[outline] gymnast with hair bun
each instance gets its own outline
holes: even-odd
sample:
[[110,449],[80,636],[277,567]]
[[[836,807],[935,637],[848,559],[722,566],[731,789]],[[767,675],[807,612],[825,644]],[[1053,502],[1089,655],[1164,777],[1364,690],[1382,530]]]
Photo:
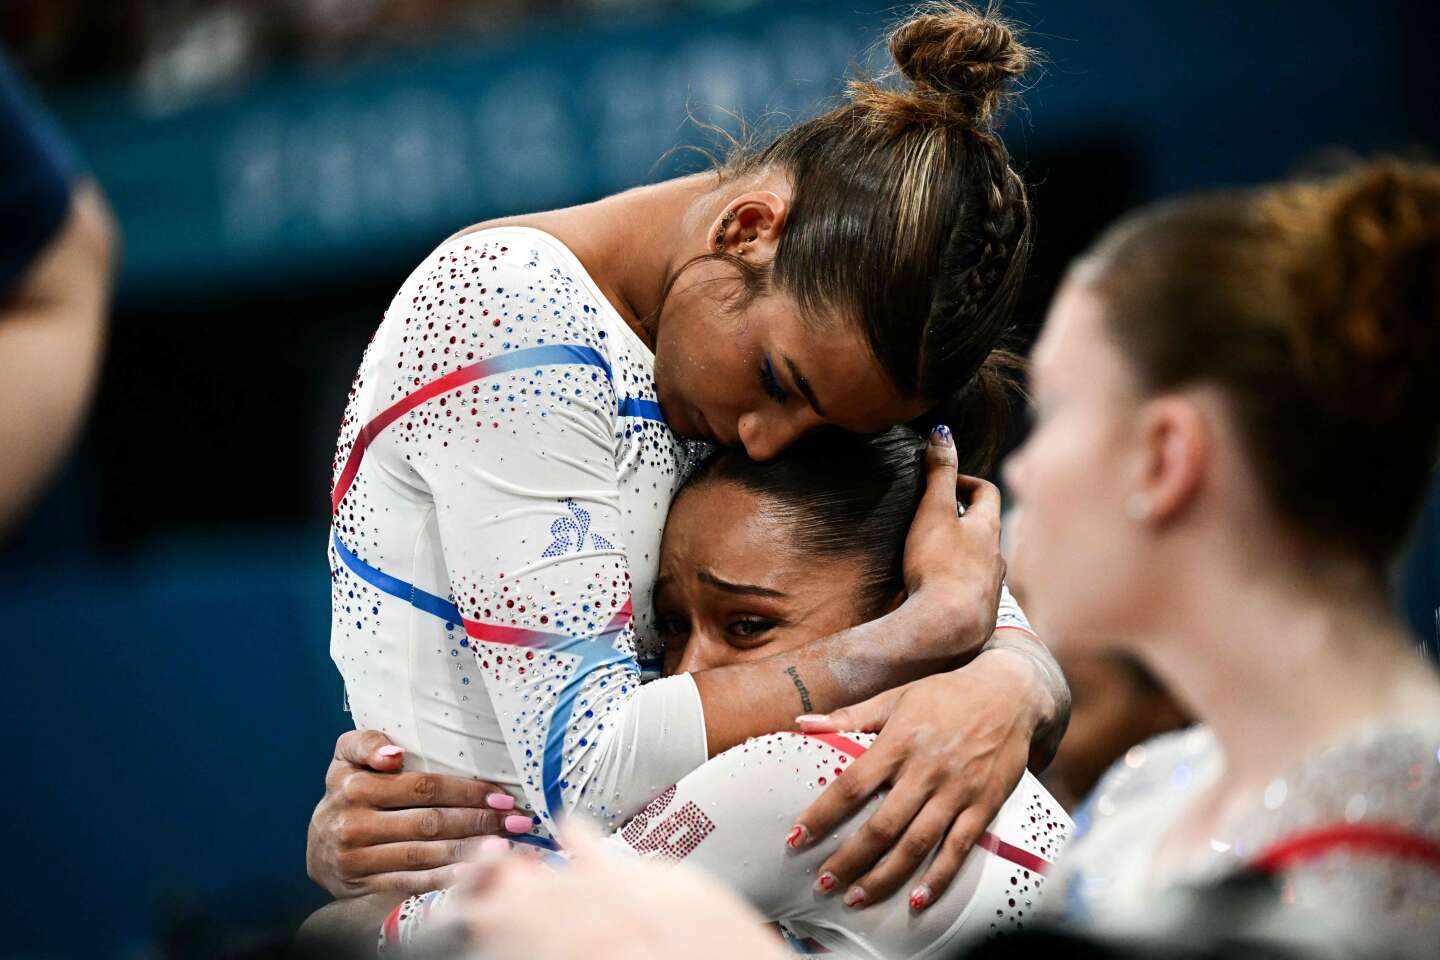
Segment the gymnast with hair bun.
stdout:
[[1387,576],[1434,475],[1440,438],[1440,167],[1377,163],[1335,178],[1190,198],[1145,209],[1110,229],[1069,271],[1033,354],[1034,431],[1005,471],[1022,509],[1013,562],[1035,621],[1075,647],[1118,649],[1141,660],[1201,725],[1135,746],[1102,780],[1077,818],[1082,832],[1060,864],[1043,909],[1087,929],[1129,938],[1166,935],[1229,957],[1264,944],[1324,957],[1433,957],[1440,940],[1440,678],[1419,655],[1393,608]]
[[[310,829],[310,873],[336,896],[387,901],[447,885],[470,837],[502,827],[520,842],[545,848],[563,842],[563,817],[578,812],[617,828],[703,762],[753,737],[795,728],[797,714],[821,714],[864,703],[880,732],[873,745],[772,839],[779,850],[807,848],[887,786],[879,809],[820,866],[855,910],[904,890],[942,892],[1031,762],[1044,763],[1064,729],[1069,693],[1052,658],[1031,634],[996,630],[1003,577],[995,490],[979,480],[962,484],[973,508],[959,515],[954,434],[969,451],[998,446],[1014,357],[1003,346],[1030,245],[1031,210],[995,124],[1030,55],[1005,21],[961,4],[934,4],[899,25],[889,39],[898,77],[853,83],[846,101],[753,152],[739,150],[720,171],[642,187],[588,205],[480,224],[447,240],[405,281],[364,355],[341,427],[332,488],[332,647],[360,733],[341,739]],[[662,526],[674,492],[712,443],[765,462],[817,429],[870,433],[917,420],[933,427],[930,480],[903,549],[905,600],[881,617],[765,657],[657,678],[662,645],[652,613]],[[1004,717],[974,708],[994,700]]]

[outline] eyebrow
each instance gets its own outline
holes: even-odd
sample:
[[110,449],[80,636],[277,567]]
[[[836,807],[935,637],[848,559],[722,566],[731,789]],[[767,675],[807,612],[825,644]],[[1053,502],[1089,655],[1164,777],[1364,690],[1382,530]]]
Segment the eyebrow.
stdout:
[[784,360],[798,389],[815,412],[822,417],[827,416],[807,378],[803,375],[793,360],[785,355]]
[[780,591],[756,585],[733,583],[722,579],[707,570],[700,570],[697,575],[700,581],[726,593],[774,598],[786,598],[786,594]]

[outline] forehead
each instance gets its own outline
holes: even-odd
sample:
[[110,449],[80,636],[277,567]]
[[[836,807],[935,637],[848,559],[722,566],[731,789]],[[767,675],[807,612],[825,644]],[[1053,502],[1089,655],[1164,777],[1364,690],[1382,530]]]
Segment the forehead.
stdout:
[[703,481],[685,487],[672,503],[665,525],[661,547],[662,563],[712,567],[736,577],[774,569],[785,562],[793,544],[789,527],[762,498],[730,482]]
[[1035,386],[1095,379],[1097,375],[1114,374],[1121,372],[1120,357],[1105,327],[1103,300],[1089,285],[1072,279],[1063,284],[1052,303],[1040,335],[1031,354],[1030,377]]
[[874,355],[859,325],[837,315],[808,320],[789,297],[773,296],[764,299],[763,327],[768,333],[768,347],[776,365],[782,365],[782,357],[794,362],[810,383],[830,423],[854,432],[871,433],[908,421],[925,412],[924,403],[900,395]]

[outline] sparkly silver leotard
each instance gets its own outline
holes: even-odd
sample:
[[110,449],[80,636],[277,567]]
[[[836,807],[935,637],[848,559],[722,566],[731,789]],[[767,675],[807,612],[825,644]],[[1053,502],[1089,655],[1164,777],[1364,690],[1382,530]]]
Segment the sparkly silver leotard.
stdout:
[[[1176,895],[1238,874],[1297,837],[1380,835],[1383,843],[1320,845],[1316,853],[1279,870],[1281,908],[1255,924],[1264,936],[1337,956],[1433,957],[1440,954],[1440,823],[1440,717],[1408,724],[1379,726],[1360,732],[1302,762],[1271,782],[1249,810],[1221,825],[1208,855],[1167,892]],[[1169,830],[1220,775],[1225,761],[1215,737],[1203,726],[1159,737],[1133,749],[1104,777],[1076,818],[1079,834],[1055,874],[1045,912],[1068,923],[1112,934],[1163,934],[1174,914],[1164,908],[1167,891],[1151,882],[1154,855]]]

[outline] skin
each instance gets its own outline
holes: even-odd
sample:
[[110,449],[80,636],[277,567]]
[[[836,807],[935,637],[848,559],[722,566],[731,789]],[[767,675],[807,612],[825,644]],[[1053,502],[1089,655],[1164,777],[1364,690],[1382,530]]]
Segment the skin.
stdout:
[[[1227,758],[1224,773],[1210,795],[1196,798],[1161,845],[1151,877],[1161,885],[1188,871],[1207,851],[1216,827],[1257,807],[1266,784],[1311,753],[1371,722],[1440,716],[1440,681],[1422,665],[1387,601],[1381,572],[1344,549],[1282,522],[1268,502],[1221,391],[1205,384],[1157,393],[1146,392],[1105,325],[1105,303],[1082,272],[1071,276],[1056,299],[1033,355],[1032,388],[1038,418],[1028,443],[1007,463],[1006,478],[1023,508],[1016,566],[1033,596],[1029,616],[1046,631],[1053,630],[1078,652],[1116,649],[1138,657],[1176,697],[1183,709],[1213,729]],[[1363,497],[1348,509],[1364,509]]]
[[[976,658],[992,631],[1003,565],[998,548],[998,493],[981,481],[967,480],[958,493],[972,502],[964,522],[956,518],[956,457],[947,433],[944,445],[932,444],[926,493],[907,542],[904,563],[907,599],[886,616],[814,640],[800,648],[695,672],[711,756],[754,736],[794,727],[797,713],[842,709],[919,678],[964,668],[950,680],[954,689],[927,688],[936,702],[899,711],[866,757],[876,789],[910,771],[913,780],[891,794],[920,803],[980,804],[971,818],[987,823],[1020,775],[1032,742],[1045,754],[1063,730],[1069,693],[1052,659],[1038,645]],[[657,389],[666,419],[680,435],[741,444],[754,459],[772,458],[802,434],[825,425],[869,433],[920,414],[921,404],[899,395],[846,317],[803,317],[786,294],[775,290],[737,306],[733,267],[703,262],[685,271],[666,299],[666,282],[688,261],[717,247],[759,265],[774,258],[791,204],[790,183],[781,170],[727,182],[706,174],[640,188],[587,205],[473,226],[525,225],[556,235],[577,255],[625,322],[656,352]],[[404,757],[378,755],[383,740],[340,739],[332,782],[312,821],[307,859],[313,877],[338,897],[401,888],[417,893],[430,888],[400,878],[453,864],[463,818],[446,814],[440,834],[399,839],[393,818],[381,826],[376,811],[436,808],[389,786]],[[1004,752],[1007,761],[1000,770],[962,769],[922,744],[942,741],[924,734],[938,727],[966,733],[968,741]],[[875,864],[911,822],[897,815],[846,853],[857,868]],[[968,696],[975,687],[1004,691],[1011,724],[999,730],[974,714]],[[847,793],[826,801],[812,814],[817,825],[843,816],[862,799]],[[983,793],[953,787],[956,778],[994,777]],[[761,361],[768,356],[777,382],[770,391],[762,384]],[[359,849],[386,844],[386,855],[361,857]]]
[[5,468],[0,471],[0,534],[17,521],[62,461],[80,427],[98,378],[118,237],[110,211],[97,187],[87,181],[74,189],[69,211],[57,234],[0,307],[0,448],[5,451]]
[[859,594],[864,568],[858,557],[814,557],[797,548],[793,526],[778,515],[773,501],[721,480],[686,488],[672,504],[663,539],[654,600],[659,631],[666,644],[665,673],[689,673],[772,656],[860,623],[898,605],[903,596],[894,597],[879,610],[870,609]]

